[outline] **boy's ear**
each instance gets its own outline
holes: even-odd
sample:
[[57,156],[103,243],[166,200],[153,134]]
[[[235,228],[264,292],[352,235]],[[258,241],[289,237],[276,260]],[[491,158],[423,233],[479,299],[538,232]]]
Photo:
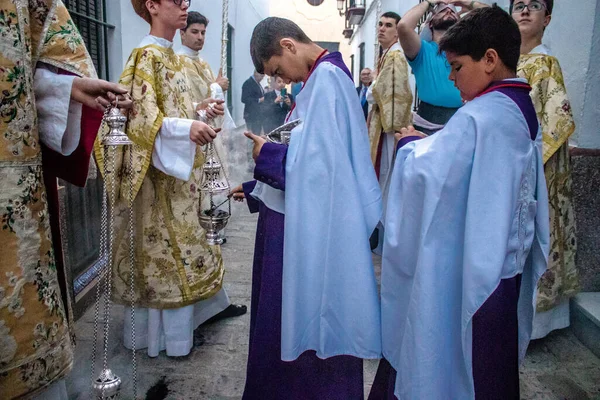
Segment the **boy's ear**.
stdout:
[[485,69],[487,73],[492,73],[497,67],[501,60],[496,50],[494,49],[488,49],[483,57],[485,62]]
[[552,17],[551,15],[546,15],[545,17],[544,24],[544,28],[547,28],[551,21]]
[[281,46],[283,50],[288,50],[294,54],[295,54],[297,50],[295,41],[289,38],[282,38],[280,41],[280,46]]
[[146,4],[146,7],[151,15],[157,15],[158,12],[156,4],[153,0],[147,0],[145,4]]

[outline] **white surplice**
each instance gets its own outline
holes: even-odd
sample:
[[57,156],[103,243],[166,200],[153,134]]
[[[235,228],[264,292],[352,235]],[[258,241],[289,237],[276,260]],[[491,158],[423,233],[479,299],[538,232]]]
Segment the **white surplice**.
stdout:
[[383,354],[397,372],[395,394],[400,399],[474,399],[474,385],[472,371],[472,317],[503,280],[523,274],[518,306],[519,354],[522,360],[530,338],[535,309],[537,284],[546,267],[549,248],[549,224],[548,201],[541,152],[541,133],[533,140],[522,112],[512,99],[499,92],[492,92],[475,99],[459,109],[443,129],[432,136],[406,145],[398,151],[389,196],[381,280]]
[[252,194],[273,210],[285,214],[282,295],[281,357],[285,361],[292,361],[308,350],[314,350],[321,359],[345,354],[367,359],[379,358],[381,353],[380,316],[379,302],[369,243],[369,237],[380,219],[382,211],[381,191],[370,159],[368,137],[363,113],[353,82],[339,66],[323,60],[315,69],[296,98],[296,105],[289,120],[298,119],[304,121],[292,131],[285,169],[286,187],[284,192],[259,182]]
[[[190,353],[193,346],[193,331],[205,321],[224,310],[230,305],[230,301],[224,287],[215,296],[188,306],[175,309],[162,310],[147,308],[135,308],[136,349],[147,348],[148,357],[157,357],[160,351],[165,350],[168,356],[184,356]],[[197,145],[190,140],[190,131],[193,120],[180,118],[165,118],[157,136],[153,150],[152,161],[153,166],[166,174],[185,181],[189,180],[193,168]],[[123,340],[125,347],[131,349],[133,345],[131,334],[131,307],[125,307]],[[144,47],[150,45],[172,48],[173,43],[163,38],[148,35],[142,41],[138,47]]]

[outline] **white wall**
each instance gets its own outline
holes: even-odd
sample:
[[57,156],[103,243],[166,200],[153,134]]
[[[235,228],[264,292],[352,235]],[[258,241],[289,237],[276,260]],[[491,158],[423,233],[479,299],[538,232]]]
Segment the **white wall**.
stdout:
[[[543,43],[550,47],[554,56],[558,58],[562,68],[577,127],[573,140],[579,146],[589,148],[600,148],[600,113],[597,100],[600,96],[600,86],[598,82],[600,78],[600,21],[600,0],[579,0],[575,2],[555,1],[552,20],[544,35]],[[508,10],[509,0],[499,0],[498,4]],[[491,0],[484,1],[491,5]]]
[[[229,2],[231,3],[230,23],[234,28],[233,50],[234,58],[233,66],[234,74],[233,78],[234,82],[232,95],[235,102],[234,109],[234,118],[239,126],[243,124],[243,105],[241,102],[241,90],[243,83],[254,73],[254,68],[250,54],[250,42],[252,33],[255,26],[263,19],[269,16],[269,0],[234,0]],[[266,78],[263,82],[263,87],[266,83]]]
[[[350,44],[354,55],[355,69],[355,75],[354,79],[358,84],[360,71],[359,65],[360,59],[360,52],[359,47],[361,43],[365,43],[365,66],[372,69],[376,68],[375,61],[375,46],[377,38],[376,34],[377,26],[379,19],[379,15],[377,15],[377,7],[376,0],[367,0],[367,13],[360,27],[355,27],[355,32],[353,36],[350,40]],[[406,12],[415,5],[418,4],[418,0],[382,0],[380,14],[390,11],[395,12],[402,16]],[[409,77],[410,83],[414,93],[415,82],[412,73]]]
[[343,57],[346,64],[350,67],[350,59],[351,49],[347,39],[344,38],[343,33],[345,26],[345,17],[341,17],[337,8],[337,2],[332,0],[327,0],[318,6],[312,6],[305,0],[270,0],[270,16],[280,17],[289,19],[297,23],[313,41],[340,42],[339,50]]
[[[544,36],[544,43],[549,46],[561,63],[569,96],[572,104],[577,129],[573,138],[575,143],[582,147],[591,148],[600,148],[600,107],[597,102],[600,97],[600,0],[578,0],[577,2],[555,1],[552,21]],[[366,65],[371,66],[373,58],[375,30],[374,12],[372,12],[357,30],[351,42],[352,50],[355,55],[355,71],[357,71],[359,59],[358,45],[364,41],[366,45]],[[419,2],[415,0],[382,0],[382,12],[392,10],[402,15]],[[482,0],[489,4],[496,3],[508,10],[509,0]],[[367,8],[373,0],[369,0]]]
[[[229,23],[234,29],[233,38],[233,74],[230,78],[232,82],[233,110],[233,117],[238,125],[243,125],[243,105],[241,101],[241,87],[243,83],[253,72],[253,68],[249,50],[250,38],[255,25],[261,20],[268,16],[269,8],[269,0],[230,0]],[[134,12],[130,1],[118,0],[107,0],[107,22],[116,26],[109,34],[110,80],[117,81],[131,52],[149,32],[150,26]],[[210,65],[217,74],[220,64],[222,17],[222,1],[193,1],[190,10],[200,12],[209,19],[206,42],[201,55]],[[181,45],[179,33],[175,39],[175,49]]]

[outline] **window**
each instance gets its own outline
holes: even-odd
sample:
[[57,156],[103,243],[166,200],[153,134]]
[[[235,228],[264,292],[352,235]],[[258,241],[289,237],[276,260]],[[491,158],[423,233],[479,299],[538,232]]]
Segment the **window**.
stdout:
[[354,61],[355,57],[353,53],[350,57],[351,73],[351,74],[354,80],[355,74],[355,64],[354,66],[355,59]]
[[106,7],[105,0],[64,0],[63,2],[69,11],[74,22],[78,28],[84,40],[100,78],[107,79],[109,75],[108,58],[108,45],[107,40],[108,30],[114,29],[114,26],[106,23]]
[[315,45],[316,44],[322,48],[327,50],[331,53],[339,51],[339,47],[340,43],[338,42],[329,42],[319,41],[315,41]]
[[228,24],[227,41],[227,76],[230,82],[229,89],[227,92],[227,103],[229,112],[233,115],[233,52],[233,34],[234,30],[232,26]]
[[365,67],[365,44],[364,42],[359,45],[359,70],[362,71]]
[[[86,288],[91,287],[99,272],[98,258],[99,254],[101,212],[103,187],[99,174],[97,179],[89,179],[85,188],[80,188],[59,180],[59,194],[61,225],[61,232],[66,273],[67,277],[72,283],[73,292],[69,294],[75,298],[86,292]],[[100,78],[109,79],[108,49],[107,36],[109,31],[115,27],[106,23],[106,7],[105,0],[63,0],[83,38]],[[75,305],[75,315],[81,315],[85,310],[84,300],[80,305]]]

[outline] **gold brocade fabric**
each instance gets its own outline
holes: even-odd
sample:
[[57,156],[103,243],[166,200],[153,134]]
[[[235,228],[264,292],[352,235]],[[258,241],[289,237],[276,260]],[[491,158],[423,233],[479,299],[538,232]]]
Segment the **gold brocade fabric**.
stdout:
[[216,82],[215,77],[209,65],[204,60],[196,59],[182,54],[182,57],[186,74],[190,86],[192,101],[198,103],[210,97],[211,94],[210,85]]
[[37,62],[41,61],[80,76],[96,77],[95,71],[82,39],[62,2],[55,0],[0,0],[0,90],[2,94],[0,105],[0,242],[3,246],[0,261],[0,398],[7,399],[31,397],[66,375],[71,369],[73,360],[72,347],[65,307],[62,303],[52,245],[45,189],[43,184],[40,147],[33,82]]
[[[129,160],[129,151],[118,154],[117,167],[118,178],[116,184],[118,188],[117,206],[119,210],[116,223],[116,250],[114,268],[114,300],[121,303],[130,303],[129,288],[130,267],[125,208],[130,198],[129,178],[132,177],[133,186],[135,237],[135,301],[137,306],[158,309],[170,309],[183,307],[211,297],[221,289],[223,277],[223,265],[220,246],[210,246],[206,243],[204,230],[200,227],[198,216],[204,155],[198,146],[191,178],[186,182],[167,175],[152,166],[151,159],[155,141],[165,117],[192,119],[194,113],[190,91],[183,67],[183,60],[170,49],[152,45],[133,50],[119,83],[130,89],[134,104],[128,118],[126,133],[134,143],[132,148],[133,171],[126,170],[124,160]],[[103,129],[96,143],[95,152],[101,172],[105,162],[100,140],[107,131]],[[111,186],[111,175],[106,180],[107,187]]]
[[[181,55],[184,65],[184,70],[186,74],[190,88],[192,101],[195,103],[199,103],[211,97],[211,85],[216,83],[216,79],[208,63],[201,59],[197,59],[186,55]],[[226,156],[226,151],[224,143],[223,135],[230,132],[221,131],[213,142],[215,150],[217,151],[224,169],[227,173]],[[223,128],[224,117],[218,117],[210,123],[216,128]]]
[[372,161],[375,166],[379,143],[381,136],[381,132],[388,132],[390,135],[399,130],[412,124],[412,114],[411,109],[413,98],[408,79],[408,64],[403,53],[398,50],[387,52],[383,61],[382,66],[372,90],[376,103],[373,108],[369,129],[369,135]]
[[580,290],[578,273],[575,262],[576,248],[576,230],[572,199],[572,185],[571,168],[568,144],[568,139],[574,131],[575,127],[561,69],[557,59],[548,55],[530,54],[521,56],[518,71],[519,76],[527,79],[532,88],[531,95],[542,131],[545,172],[549,198],[551,248],[548,263],[548,269],[538,284],[537,308],[539,312],[547,311],[576,294]]
[[540,54],[521,55],[518,67],[518,76],[526,79],[532,88],[531,97],[534,103],[537,115],[541,125],[543,134],[543,156],[544,164],[562,146],[575,131],[575,124],[573,118],[571,106],[568,98],[561,68],[557,59],[552,56]]

